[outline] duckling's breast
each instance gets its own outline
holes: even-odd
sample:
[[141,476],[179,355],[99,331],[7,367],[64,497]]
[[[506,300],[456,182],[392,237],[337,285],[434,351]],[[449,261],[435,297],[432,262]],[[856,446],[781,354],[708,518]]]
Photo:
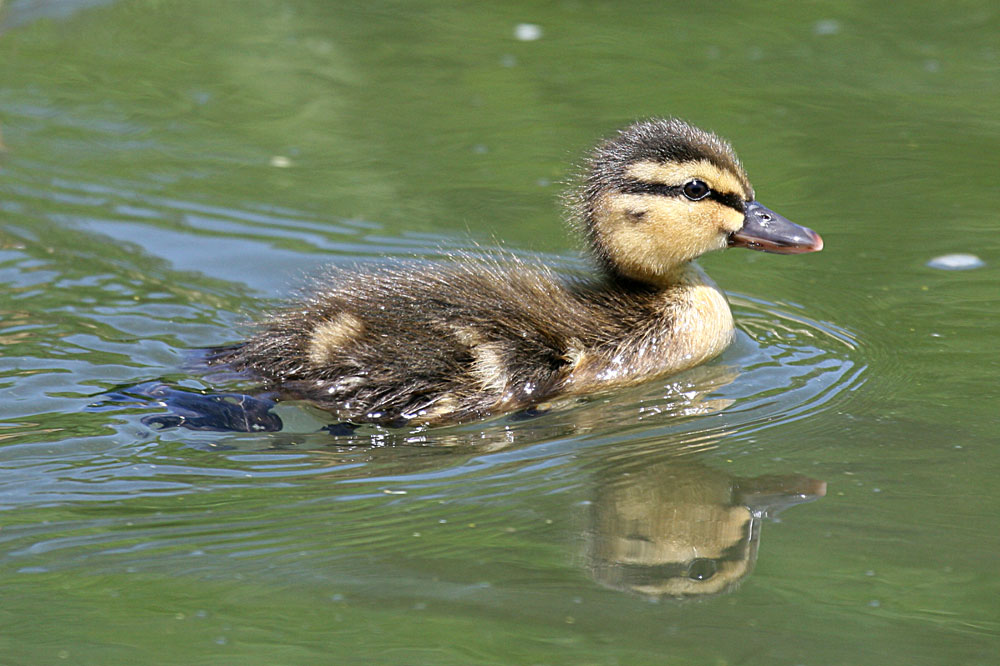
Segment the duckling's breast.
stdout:
[[732,342],[735,327],[728,301],[719,287],[696,265],[690,263],[677,283],[653,296],[658,314],[643,325],[624,332],[620,340],[609,347],[577,350],[571,357],[572,364],[563,387],[569,393],[584,393],[603,388],[637,384],[655,377],[684,371],[719,355]]
[[671,333],[676,350],[667,361],[677,366],[667,371],[678,372],[702,363],[722,353],[732,341],[736,329],[728,301],[721,289],[696,266],[691,266],[700,276],[696,283],[682,287],[683,298],[678,304]]

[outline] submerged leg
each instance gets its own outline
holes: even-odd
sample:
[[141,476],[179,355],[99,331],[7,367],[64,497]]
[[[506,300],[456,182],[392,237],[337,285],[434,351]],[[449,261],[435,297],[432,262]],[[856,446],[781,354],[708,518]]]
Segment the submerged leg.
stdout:
[[159,382],[147,382],[103,394],[101,401],[88,406],[88,411],[103,411],[118,409],[127,404],[143,407],[161,407],[167,410],[167,414],[150,414],[143,417],[142,421],[145,425],[160,429],[181,427],[192,430],[228,432],[274,432],[282,429],[283,424],[279,416],[270,412],[276,403],[267,399],[236,393],[205,393],[198,391],[174,388]]

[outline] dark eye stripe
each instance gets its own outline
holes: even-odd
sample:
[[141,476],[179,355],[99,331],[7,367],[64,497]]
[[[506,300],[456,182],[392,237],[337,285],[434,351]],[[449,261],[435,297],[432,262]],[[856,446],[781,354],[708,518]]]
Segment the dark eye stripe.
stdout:
[[707,197],[723,205],[733,209],[741,213],[744,213],[746,204],[744,199],[739,195],[731,193],[721,193],[713,190]]
[[[662,196],[679,197],[683,196],[683,186],[676,186],[637,180],[626,180],[620,188],[620,192],[626,194],[650,194]],[[723,193],[712,190],[706,198],[714,201],[742,213],[745,211],[745,202],[742,196],[731,193]]]

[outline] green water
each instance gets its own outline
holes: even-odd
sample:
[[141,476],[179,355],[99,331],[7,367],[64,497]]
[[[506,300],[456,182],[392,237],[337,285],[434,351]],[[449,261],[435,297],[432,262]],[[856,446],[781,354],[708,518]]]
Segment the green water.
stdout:
[[[996,157],[1000,150],[1000,12],[990,3],[727,3],[131,2],[6,0],[0,11],[0,320],[0,664],[326,664],[995,664],[1000,653],[999,356],[1000,260]],[[104,390],[156,380],[196,389],[212,383],[189,369],[189,349],[236,341],[243,323],[323,264],[441,252],[496,241],[568,269],[583,265],[562,223],[558,195],[592,142],[636,118],[670,113],[719,132],[736,145],[763,204],[822,233],[827,248],[818,255],[780,257],[732,249],[701,262],[730,295],[741,333],[731,350],[704,368],[526,421],[504,419],[416,433],[363,431],[340,439],[319,431],[323,417],[302,405],[280,405],[285,432],[253,434],[149,430],[139,420],[151,407],[87,411]],[[646,591],[613,548],[646,529],[643,544],[716,543],[697,530],[745,518],[749,496],[777,489],[813,499],[755,524],[747,571],[722,592],[684,603]],[[967,271],[935,271],[926,262],[954,251],[976,254],[986,265]],[[540,25],[540,39],[515,38],[520,23]]]

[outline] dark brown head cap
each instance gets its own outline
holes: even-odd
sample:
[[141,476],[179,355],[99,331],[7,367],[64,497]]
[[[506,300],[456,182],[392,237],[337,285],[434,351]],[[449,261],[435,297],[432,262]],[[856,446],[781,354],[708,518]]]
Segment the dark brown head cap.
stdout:
[[590,157],[586,178],[584,197],[589,204],[603,193],[622,188],[626,171],[630,165],[645,161],[682,163],[687,162],[707,161],[722,170],[728,171],[735,175],[743,185],[748,199],[753,199],[753,190],[731,145],[725,140],[713,133],[702,130],[676,118],[642,120],[619,131],[618,135],[604,142],[596,148]]

